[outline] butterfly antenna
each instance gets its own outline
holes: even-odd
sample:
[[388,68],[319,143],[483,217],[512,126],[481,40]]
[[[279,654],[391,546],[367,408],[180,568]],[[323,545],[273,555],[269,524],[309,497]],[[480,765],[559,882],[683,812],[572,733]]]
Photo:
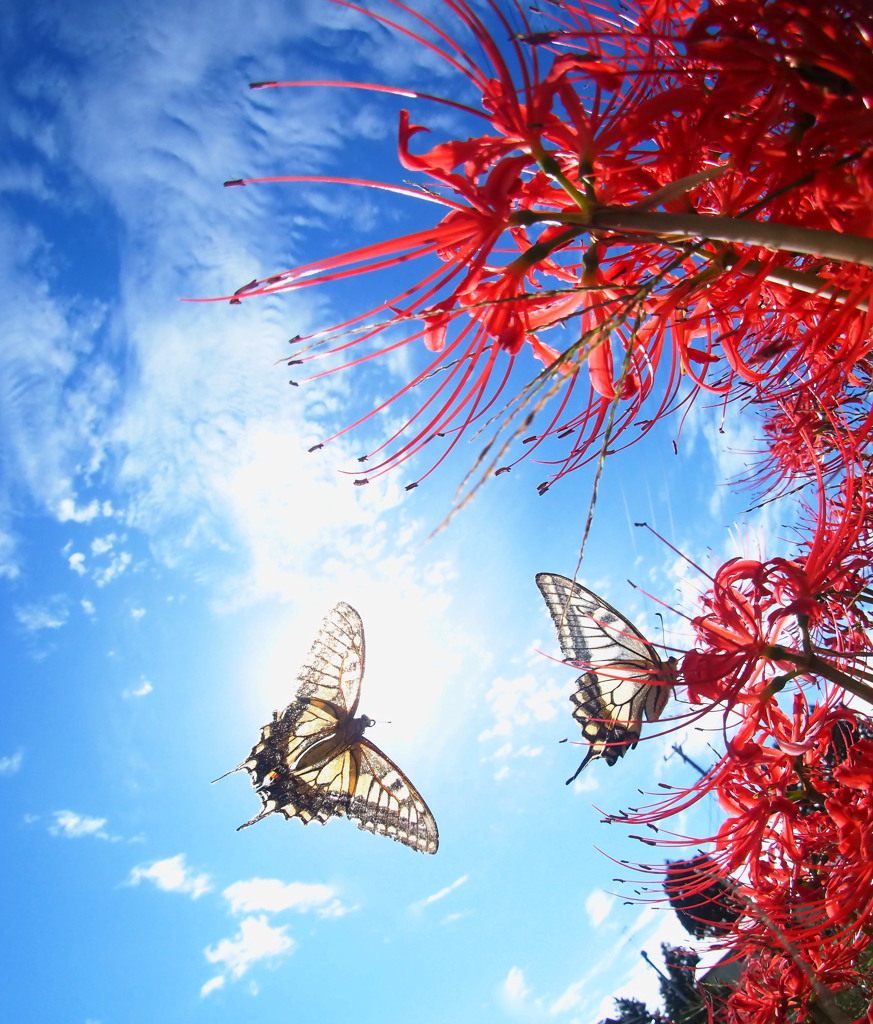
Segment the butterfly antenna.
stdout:
[[212,784],[223,779],[245,767],[244,763],[243,763],[225,773],[212,781],[211,785]]

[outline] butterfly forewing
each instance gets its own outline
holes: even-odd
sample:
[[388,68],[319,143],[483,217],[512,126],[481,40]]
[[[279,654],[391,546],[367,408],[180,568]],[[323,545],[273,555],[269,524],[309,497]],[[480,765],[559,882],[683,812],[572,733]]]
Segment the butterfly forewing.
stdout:
[[672,658],[664,664],[653,648],[627,619],[601,598],[574,581],[556,574],[542,573],[535,578],[557,629],[564,660],[588,669],[577,681],[576,690],[571,696],[574,717],[579,723],[590,749],[573,778],[594,758],[601,757],[612,765],[638,742],[643,715],[652,722],[659,717],[669,697],[675,673]]
[[536,580],[557,629],[559,641],[565,660],[593,666],[628,661],[660,662],[657,653],[630,622],[600,597],[566,577],[548,573],[539,573]]
[[327,615],[298,675],[295,698],[262,729],[259,741],[239,768],[248,770],[263,804],[261,812],[239,828],[244,828],[275,812],[308,823],[313,820],[323,824],[334,816],[348,816],[359,828],[389,836],[421,852],[434,853],[438,847],[437,824],[423,799],[402,771],[385,755],[362,736],[365,728],[373,722],[364,716],[355,718],[364,666],[364,633],[361,618],[351,606],[341,602]]
[[364,668],[365,648],[363,624],[359,614],[348,604],[341,602],[327,614],[305,660],[298,673],[295,701],[305,698],[316,698],[336,706],[340,711],[353,715],[357,708]]

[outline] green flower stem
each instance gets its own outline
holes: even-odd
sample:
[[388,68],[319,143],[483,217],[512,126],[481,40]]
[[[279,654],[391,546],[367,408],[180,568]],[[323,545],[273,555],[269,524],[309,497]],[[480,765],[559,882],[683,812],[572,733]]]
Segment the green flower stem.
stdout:
[[531,151],[535,160],[544,173],[555,180],[577,205],[586,219],[583,223],[586,222],[595,204],[592,197],[585,196],[565,175],[556,159],[539,145],[534,145]]

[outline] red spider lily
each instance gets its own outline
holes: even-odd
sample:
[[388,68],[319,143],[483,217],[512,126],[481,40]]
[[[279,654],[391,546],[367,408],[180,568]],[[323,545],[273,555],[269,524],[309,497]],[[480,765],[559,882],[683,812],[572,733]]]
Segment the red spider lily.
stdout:
[[[846,673],[868,679],[866,671],[856,669],[851,657],[873,650],[873,639],[868,634],[869,620],[862,603],[873,582],[873,528],[866,479],[847,461],[837,492],[828,500],[824,482],[819,475],[819,503],[808,511],[808,537],[802,541],[802,553],[794,559],[775,558],[766,562],[733,559],[716,571],[711,591],[702,597],[703,613],[692,619],[700,649],[687,653],[683,661],[683,675],[693,701],[722,700],[754,702],[767,695],[776,678],[787,670],[822,675],[864,696],[864,691],[831,670],[842,665]],[[782,632],[790,638],[787,647]]]
[[[750,692],[770,663],[766,661],[767,653],[776,643],[783,629],[780,615],[771,615],[776,606],[768,565],[757,561],[737,558],[726,562],[714,575],[712,590],[700,599],[705,613],[694,618],[692,623],[703,650],[690,651],[683,659],[682,672],[691,700],[696,703],[739,699],[744,691]],[[755,688],[760,691],[762,683]]]
[[[349,358],[352,347],[370,342],[389,326],[423,321],[400,345],[420,340],[438,355],[392,401],[460,358],[471,365],[427,400],[426,429],[406,423],[415,433],[372,469],[383,472],[456,424],[461,432],[492,408],[524,343],[556,378],[547,387],[540,376],[525,395],[537,412],[551,396],[561,397],[561,411],[537,437],[537,445],[558,435],[575,437],[570,454],[554,461],[553,479],[581,465],[606,423],[603,400],[627,403],[611,428],[613,435],[641,414],[666,351],[671,354],[649,422],[670,409],[681,378],[728,395],[737,382],[790,399],[802,379],[814,381],[821,395],[836,394],[846,368],[863,360],[869,347],[873,275],[860,264],[873,265],[872,150],[871,84],[863,42],[869,35],[869,14],[861,3],[846,3],[846,15],[815,12],[799,0],[788,5],[745,0],[702,10],[700,3],[653,3],[641,12],[636,25],[593,3],[564,3],[554,12],[556,30],[533,34],[519,8],[522,32],[517,34],[495,1],[488,0],[492,17],[513,39],[502,49],[468,0],[443,0],[451,29],[443,29],[399,0],[389,0],[406,24],[336,0],[384,23],[447,62],[481,93],[481,109],[438,99],[489,126],[491,133],[436,144],[427,153],[413,154],[411,140],[425,130],[401,112],[399,154],[403,167],[432,181],[419,195],[450,210],[436,228],[271,276],[241,289],[232,301],[391,267],[402,261],[437,256],[444,266],[389,300],[326,332],[351,338],[322,352],[343,353],[346,368],[380,352]],[[457,321],[469,318],[477,325],[472,344],[452,345],[448,334]],[[541,336],[562,324],[579,329],[572,344]],[[563,393],[587,361],[592,388]],[[472,35],[483,58],[474,61],[458,30]],[[352,87],[423,96],[402,88],[352,83]],[[369,183],[411,196],[414,190]]]
[[729,816],[713,842],[713,854],[668,866],[666,889],[672,903],[681,890],[680,907],[689,909],[695,930],[711,920],[717,921],[718,943],[746,962],[745,975],[728,1001],[729,1020],[786,1020],[813,998],[826,1005],[835,993],[864,982],[862,964],[873,940],[873,861],[870,837],[873,832],[873,740],[866,739],[849,708],[826,701],[811,709],[799,692],[789,716],[770,701],[754,735],[748,735],[719,766],[718,795]]

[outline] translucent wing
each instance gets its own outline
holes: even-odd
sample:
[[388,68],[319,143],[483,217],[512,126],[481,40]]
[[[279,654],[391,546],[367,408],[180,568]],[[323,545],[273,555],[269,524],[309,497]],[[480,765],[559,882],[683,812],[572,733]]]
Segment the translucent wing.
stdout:
[[439,843],[436,823],[424,800],[398,767],[362,735],[373,722],[366,716],[355,717],[364,665],[364,633],[361,618],[352,607],[342,602],[328,613],[297,677],[296,698],[280,713],[275,711],[246,760],[234,770],[247,769],[262,802],[262,811],[239,828],[245,828],[276,811],[289,819],[296,817],[306,824],[314,820],[324,825],[331,817],[346,815],[362,829],[389,836],[421,852],[435,853]]
[[297,676],[297,688],[294,701],[286,709],[286,713],[298,702],[313,698],[330,703],[341,713],[354,715],[358,705],[365,658],[365,647],[363,623],[357,611],[345,602],[340,602],[325,616],[319,631]]
[[654,649],[631,623],[604,600],[574,581],[556,574],[539,573],[536,580],[556,627],[564,659],[589,669],[577,680],[577,688],[571,697],[574,717],[579,723],[590,749],[569,784],[593,758],[601,757],[612,765],[638,742],[643,715],[651,722],[659,718],[668,700],[675,677],[675,659],[663,663]]

